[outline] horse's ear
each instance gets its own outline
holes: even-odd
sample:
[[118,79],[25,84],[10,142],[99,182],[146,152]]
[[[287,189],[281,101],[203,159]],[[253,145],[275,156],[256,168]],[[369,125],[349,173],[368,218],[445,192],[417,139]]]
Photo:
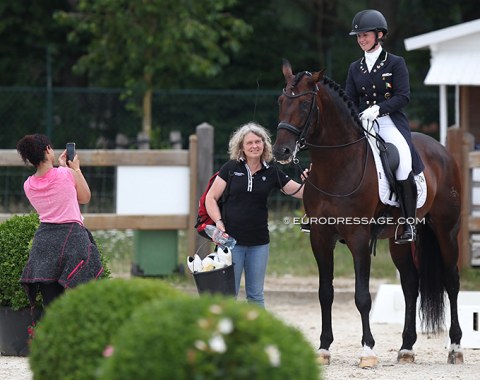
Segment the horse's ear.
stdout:
[[322,69],[321,71],[317,72],[316,71],[313,75],[313,78],[315,82],[316,83],[323,79],[324,75],[326,69]]
[[288,79],[293,75],[291,65],[287,59],[283,59],[282,62],[282,71],[285,78],[288,83]]

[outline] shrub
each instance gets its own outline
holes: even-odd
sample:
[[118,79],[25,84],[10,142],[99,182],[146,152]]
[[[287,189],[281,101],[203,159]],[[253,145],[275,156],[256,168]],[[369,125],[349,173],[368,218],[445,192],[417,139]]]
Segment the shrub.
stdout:
[[125,324],[114,339],[110,357],[106,358],[99,374],[100,379],[105,380],[198,379],[247,379],[264,380],[287,379],[318,380],[320,371],[315,359],[314,350],[299,331],[286,325],[268,312],[255,306],[238,302],[232,299],[205,296],[191,299],[154,301],[144,305]]
[[113,279],[87,283],[70,290],[53,302],[46,311],[45,315],[36,329],[34,338],[31,345],[30,364],[35,380],[50,380],[54,379],[73,380],[91,379],[96,378],[97,368],[102,358],[102,354],[106,346],[110,344],[112,336],[116,334],[121,325],[130,317],[131,313],[145,301],[169,297],[185,297],[187,296],[161,280],[147,279]]
[[24,215],[14,215],[0,225],[0,305],[10,307],[16,310],[30,306],[25,292],[19,281],[24,267],[28,259],[31,241],[39,224],[38,214],[34,213]]

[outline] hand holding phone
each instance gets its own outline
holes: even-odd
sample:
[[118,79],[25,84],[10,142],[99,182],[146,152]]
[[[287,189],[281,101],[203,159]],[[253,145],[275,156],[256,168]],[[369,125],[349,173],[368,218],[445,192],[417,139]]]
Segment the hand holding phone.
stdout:
[[67,158],[67,166],[69,161],[73,161],[74,158],[76,153],[75,152],[75,144],[74,142],[70,142],[66,144]]

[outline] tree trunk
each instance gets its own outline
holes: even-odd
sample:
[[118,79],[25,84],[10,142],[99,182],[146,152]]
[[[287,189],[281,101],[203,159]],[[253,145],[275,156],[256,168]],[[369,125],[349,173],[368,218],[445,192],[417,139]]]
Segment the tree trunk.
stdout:
[[144,93],[143,100],[143,111],[142,128],[142,132],[138,139],[138,145],[139,149],[150,149],[150,144],[152,124],[152,90],[150,89]]

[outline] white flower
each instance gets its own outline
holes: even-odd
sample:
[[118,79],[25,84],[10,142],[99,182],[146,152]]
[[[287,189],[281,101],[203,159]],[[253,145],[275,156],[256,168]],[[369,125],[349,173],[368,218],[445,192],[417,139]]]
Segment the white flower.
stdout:
[[215,352],[219,353],[223,353],[227,350],[226,344],[222,336],[217,334],[216,333],[209,341],[209,345],[211,349]]
[[209,311],[214,314],[220,314],[222,311],[222,307],[219,305],[215,305],[215,304],[210,306]]
[[229,318],[223,318],[219,321],[218,326],[218,331],[222,334],[228,334],[232,332],[234,327],[233,324],[232,320]]
[[257,310],[249,310],[246,316],[248,320],[256,320],[254,319],[258,318],[259,314]]
[[201,351],[205,351],[207,349],[207,345],[204,341],[198,340],[196,340],[194,344],[194,345],[197,349]]
[[198,324],[200,328],[204,329],[208,328],[210,324],[208,320],[202,318],[198,320]]
[[265,347],[265,351],[269,359],[270,365],[273,367],[279,367],[281,363],[281,354],[276,345],[269,345]]

